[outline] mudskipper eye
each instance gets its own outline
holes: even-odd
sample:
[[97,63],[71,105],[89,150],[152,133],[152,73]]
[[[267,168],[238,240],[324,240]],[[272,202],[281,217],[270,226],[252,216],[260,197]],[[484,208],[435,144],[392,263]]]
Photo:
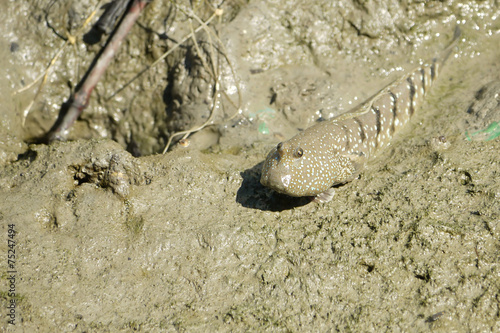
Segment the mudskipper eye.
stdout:
[[297,148],[294,152],[294,157],[299,158],[303,156],[303,149],[301,148]]

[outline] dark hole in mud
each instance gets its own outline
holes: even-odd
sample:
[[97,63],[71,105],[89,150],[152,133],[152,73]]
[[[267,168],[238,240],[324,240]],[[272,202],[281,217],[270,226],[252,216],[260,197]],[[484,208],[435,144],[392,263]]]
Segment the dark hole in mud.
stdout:
[[424,274],[418,274],[418,273],[414,275],[416,278],[425,282],[429,282],[430,280],[430,274],[427,270]]
[[37,152],[32,150],[30,150],[18,155],[17,161],[28,161],[29,163],[33,162],[36,158],[37,156]]
[[78,186],[87,183],[91,183],[100,184],[103,177],[104,171],[102,170],[93,170],[78,165],[74,165],[69,167],[70,172],[73,174],[73,178],[77,183]]

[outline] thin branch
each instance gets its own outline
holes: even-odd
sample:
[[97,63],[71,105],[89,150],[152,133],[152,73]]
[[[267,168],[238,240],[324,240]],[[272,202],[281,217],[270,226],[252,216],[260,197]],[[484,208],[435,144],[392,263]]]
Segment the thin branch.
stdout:
[[72,102],[67,112],[63,115],[61,113],[59,118],[49,132],[47,136],[49,142],[56,140],[64,140],[67,136],[69,129],[87,106],[89,101],[90,95],[96,85],[103,75],[117,51],[122,42],[136,21],[142,11],[150,1],[144,0],[135,0],[115,32],[112,36],[99,58],[88,74],[81,83],[80,87],[72,98]]

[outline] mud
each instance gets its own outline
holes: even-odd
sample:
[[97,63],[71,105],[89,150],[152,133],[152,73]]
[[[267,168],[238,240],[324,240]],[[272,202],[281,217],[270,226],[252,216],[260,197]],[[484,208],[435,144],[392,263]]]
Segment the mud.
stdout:
[[[224,12],[210,27],[219,34],[197,33],[198,50],[191,40],[176,49],[167,59],[109,99],[142,69],[189,33],[189,9],[206,21],[213,14],[206,2],[167,3],[156,0],[147,8],[103,80],[94,91],[89,106],[70,133],[69,141],[47,145],[36,142],[54,123],[61,104],[65,102],[105,40],[87,44],[81,41],[92,27],[82,25],[98,3],[35,1],[0,3],[0,81],[0,203],[2,272],[0,328],[6,331],[276,331],[337,331],[492,332],[500,330],[500,141],[498,137],[500,116],[499,7],[493,2],[363,2],[239,1],[224,5]],[[277,194],[259,185],[260,165],[271,147],[317,121],[346,111],[419,63],[435,56],[448,44],[458,21],[463,34],[455,57],[451,58],[418,113],[388,148],[372,160],[357,180],[337,188],[333,202],[321,204]],[[202,125],[214,113],[213,124],[190,136],[184,145],[175,144],[167,154],[160,155],[170,134]],[[78,37],[59,56],[38,95],[36,86],[14,94],[40,76],[70,35]],[[7,306],[15,302],[15,325],[8,324]],[[15,241],[15,262],[8,263],[9,239]],[[10,291],[15,273],[14,295]]]

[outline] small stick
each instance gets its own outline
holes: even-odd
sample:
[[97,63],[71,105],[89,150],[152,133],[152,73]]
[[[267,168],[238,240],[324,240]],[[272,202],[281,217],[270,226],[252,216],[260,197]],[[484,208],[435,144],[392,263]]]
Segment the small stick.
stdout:
[[129,0],[114,0],[107,8],[101,16],[96,24],[96,26],[98,29],[106,34],[110,33],[114,27],[117,21],[123,14],[127,8]]
[[133,0],[131,7],[104,49],[98,60],[79,85],[80,86],[71,100],[71,104],[66,112],[63,112],[63,107],[57,121],[47,135],[48,142],[59,140],[65,140],[68,134],[69,129],[87,106],[89,101],[90,95],[107,68],[122,42],[132,27],[142,11],[151,0]]

